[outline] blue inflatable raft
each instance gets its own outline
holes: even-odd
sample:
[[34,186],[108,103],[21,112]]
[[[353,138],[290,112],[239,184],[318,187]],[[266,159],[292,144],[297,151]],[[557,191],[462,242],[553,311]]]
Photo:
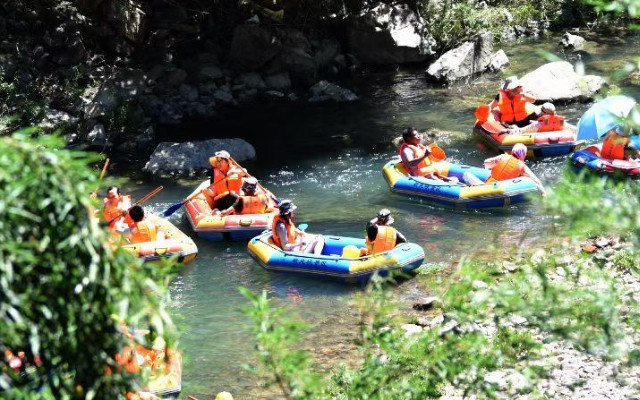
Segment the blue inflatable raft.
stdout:
[[271,238],[271,231],[265,231],[260,235],[250,240],[248,246],[249,253],[261,266],[270,271],[292,273],[301,275],[341,280],[350,283],[359,283],[366,282],[374,274],[385,276],[390,272],[410,272],[422,264],[425,257],[424,251],[419,245],[412,243],[402,243],[391,250],[383,253],[355,258],[342,257],[344,248],[350,245],[359,248],[365,247],[365,239],[328,235],[324,236],[325,244],[321,255],[293,252],[286,252],[274,244]]
[[384,165],[382,170],[392,192],[410,196],[416,196],[435,204],[455,207],[474,208],[499,208],[528,201],[528,194],[538,191],[537,186],[530,178],[524,177],[480,185],[470,186],[464,179],[464,173],[470,172],[483,182],[490,176],[490,171],[485,169],[450,163],[445,161],[438,162],[438,169],[441,175],[447,177],[456,177],[461,183],[410,176],[398,156]]
[[576,170],[586,169],[599,175],[608,176],[626,177],[634,179],[638,178],[640,174],[640,162],[633,160],[622,160],[601,158],[600,154],[601,144],[589,146],[574,153],[571,158],[571,162]]

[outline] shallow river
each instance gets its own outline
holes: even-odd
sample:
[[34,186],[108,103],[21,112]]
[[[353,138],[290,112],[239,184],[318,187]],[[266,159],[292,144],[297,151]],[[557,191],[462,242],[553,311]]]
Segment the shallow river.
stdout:
[[[494,212],[473,212],[431,207],[390,193],[380,167],[397,152],[388,144],[408,125],[441,131],[435,139],[454,162],[478,165],[492,153],[479,147],[471,133],[474,106],[490,100],[503,77],[532,70],[546,61],[538,50],[554,52],[562,58],[555,45],[557,39],[504,45],[512,63],[502,75],[487,74],[449,89],[425,83],[422,69],[368,72],[350,83],[362,100],[352,104],[332,104],[304,106],[274,106],[264,110],[233,110],[211,125],[200,123],[182,127],[180,137],[246,137],[256,146],[259,160],[247,165],[251,173],[279,197],[294,199],[299,208],[297,221],[310,223],[309,231],[357,236],[364,235],[364,224],[382,207],[391,209],[396,221],[395,225],[409,240],[421,244],[427,253],[425,262],[451,265],[462,256],[491,245],[515,249],[522,237],[525,244],[543,236],[548,225],[534,204]],[[184,356],[183,398],[190,394],[203,399],[212,398],[218,391],[228,390],[238,399],[261,398],[255,377],[243,369],[242,364],[251,361],[254,341],[246,332],[247,320],[239,309],[247,304],[236,288],[243,285],[256,292],[266,290],[276,303],[289,305],[315,327],[305,346],[313,350],[319,360],[338,360],[346,355],[355,329],[356,315],[351,300],[361,287],[266,272],[246,253],[246,243],[213,243],[197,239],[199,254],[195,261],[185,266],[171,287],[174,313],[182,331],[180,348]],[[592,48],[593,58],[584,57],[587,73],[608,74],[638,53],[640,42],[637,37],[609,38]],[[158,212],[190,193],[198,181],[172,182],[130,182],[127,186],[135,198],[161,183],[166,187],[149,205]],[[567,162],[566,157],[527,162],[545,183],[551,185]],[[420,287],[412,280],[393,288],[398,299],[409,306],[421,293]],[[588,104],[556,105],[559,111],[575,123]],[[170,218],[184,231],[191,232],[181,210]],[[639,97],[639,88],[623,87],[624,92]]]

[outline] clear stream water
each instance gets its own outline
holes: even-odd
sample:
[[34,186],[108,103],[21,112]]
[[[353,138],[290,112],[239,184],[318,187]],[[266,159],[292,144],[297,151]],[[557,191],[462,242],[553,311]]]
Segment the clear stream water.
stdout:
[[[512,65],[502,74],[489,74],[446,88],[425,82],[422,69],[404,69],[366,73],[350,82],[362,100],[351,104],[287,105],[247,110],[231,110],[214,123],[185,125],[176,137],[247,137],[256,147],[258,160],[247,165],[251,173],[279,197],[293,199],[299,208],[297,221],[310,223],[309,231],[362,237],[365,223],[384,207],[391,209],[396,221],[395,225],[410,240],[422,245],[426,253],[425,262],[453,265],[460,257],[493,244],[503,248],[515,248],[524,234],[526,243],[544,236],[549,224],[534,204],[492,212],[477,212],[432,207],[391,193],[381,173],[381,166],[397,152],[389,143],[408,125],[440,131],[436,139],[453,161],[477,166],[492,153],[479,147],[472,135],[473,111],[476,105],[490,100],[503,77],[533,70],[547,61],[538,52],[542,50],[564,57],[556,46],[557,38],[504,44]],[[238,399],[269,397],[258,386],[258,380],[242,367],[251,361],[254,342],[246,330],[249,321],[239,310],[248,304],[236,288],[243,285],[258,293],[265,289],[276,304],[289,306],[314,327],[303,347],[313,351],[320,365],[343,361],[347,357],[356,328],[357,314],[352,303],[354,293],[362,292],[362,287],[266,272],[246,253],[246,243],[215,243],[196,239],[199,253],[195,261],[185,266],[171,286],[174,313],[182,331],[180,349],[184,355],[182,399],[191,394],[201,399],[212,399],[218,391],[228,390]],[[637,36],[602,35],[591,50],[592,57],[584,57],[586,72],[607,75],[638,54],[640,41]],[[159,212],[190,193],[199,181],[157,182],[131,182],[126,187],[136,198],[161,183],[166,188],[147,205]],[[527,162],[546,184],[551,185],[567,163],[566,157]],[[393,288],[396,298],[408,307],[423,294],[417,280],[410,280]],[[572,103],[556,107],[574,123],[590,104]],[[192,233],[181,211],[170,218],[184,232]],[[639,97],[639,87],[623,86],[623,92]]]

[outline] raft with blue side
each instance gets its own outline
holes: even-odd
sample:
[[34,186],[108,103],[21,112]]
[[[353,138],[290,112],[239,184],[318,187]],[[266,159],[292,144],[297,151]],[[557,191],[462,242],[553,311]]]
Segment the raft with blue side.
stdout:
[[636,179],[640,176],[640,162],[633,160],[628,160],[608,159],[601,157],[600,152],[601,148],[601,144],[589,146],[574,153],[571,158],[571,162],[576,170],[580,170],[584,169],[603,176],[611,176],[626,177]]
[[341,280],[350,283],[362,283],[367,281],[376,273],[382,276],[386,276],[391,272],[410,272],[421,265],[425,257],[424,251],[419,245],[412,243],[403,243],[386,252],[373,255],[352,258],[343,256],[345,246],[365,247],[365,239],[329,235],[324,236],[325,244],[321,255],[293,252],[286,252],[274,244],[271,238],[271,231],[267,231],[249,241],[248,248],[250,255],[265,269],[274,272],[291,273],[306,276]]
[[527,201],[529,194],[537,191],[537,187],[531,178],[523,177],[475,186],[466,185],[464,176],[465,172],[470,172],[483,182],[490,176],[490,171],[485,169],[441,161],[437,163],[438,169],[441,176],[457,178],[461,183],[450,182],[437,179],[429,179],[424,177],[410,176],[398,156],[384,165],[382,170],[392,192],[404,195],[419,197],[435,204],[447,206],[469,208],[498,208],[520,203]]

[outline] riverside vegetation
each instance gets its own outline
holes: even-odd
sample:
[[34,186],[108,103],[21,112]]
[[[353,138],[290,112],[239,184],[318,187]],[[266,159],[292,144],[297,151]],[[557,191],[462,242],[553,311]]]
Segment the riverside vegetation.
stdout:
[[10,368],[7,362],[0,363],[0,398],[17,399],[114,399],[139,387],[141,377],[122,370],[113,357],[132,342],[122,332],[122,323],[129,327],[151,329],[151,341],[157,334],[172,340],[173,325],[165,307],[170,266],[145,266],[128,252],[110,245],[107,232],[92,215],[98,204],[89,196],[100,184],[90,165],[98,160],[97,156],[87,153],[62,150],[63,140],[48,135],[33,140],[34,130],[28,129],[0,139],[0,288],[0,350],[4,356],[6,351],[23,352],[28,374]]

